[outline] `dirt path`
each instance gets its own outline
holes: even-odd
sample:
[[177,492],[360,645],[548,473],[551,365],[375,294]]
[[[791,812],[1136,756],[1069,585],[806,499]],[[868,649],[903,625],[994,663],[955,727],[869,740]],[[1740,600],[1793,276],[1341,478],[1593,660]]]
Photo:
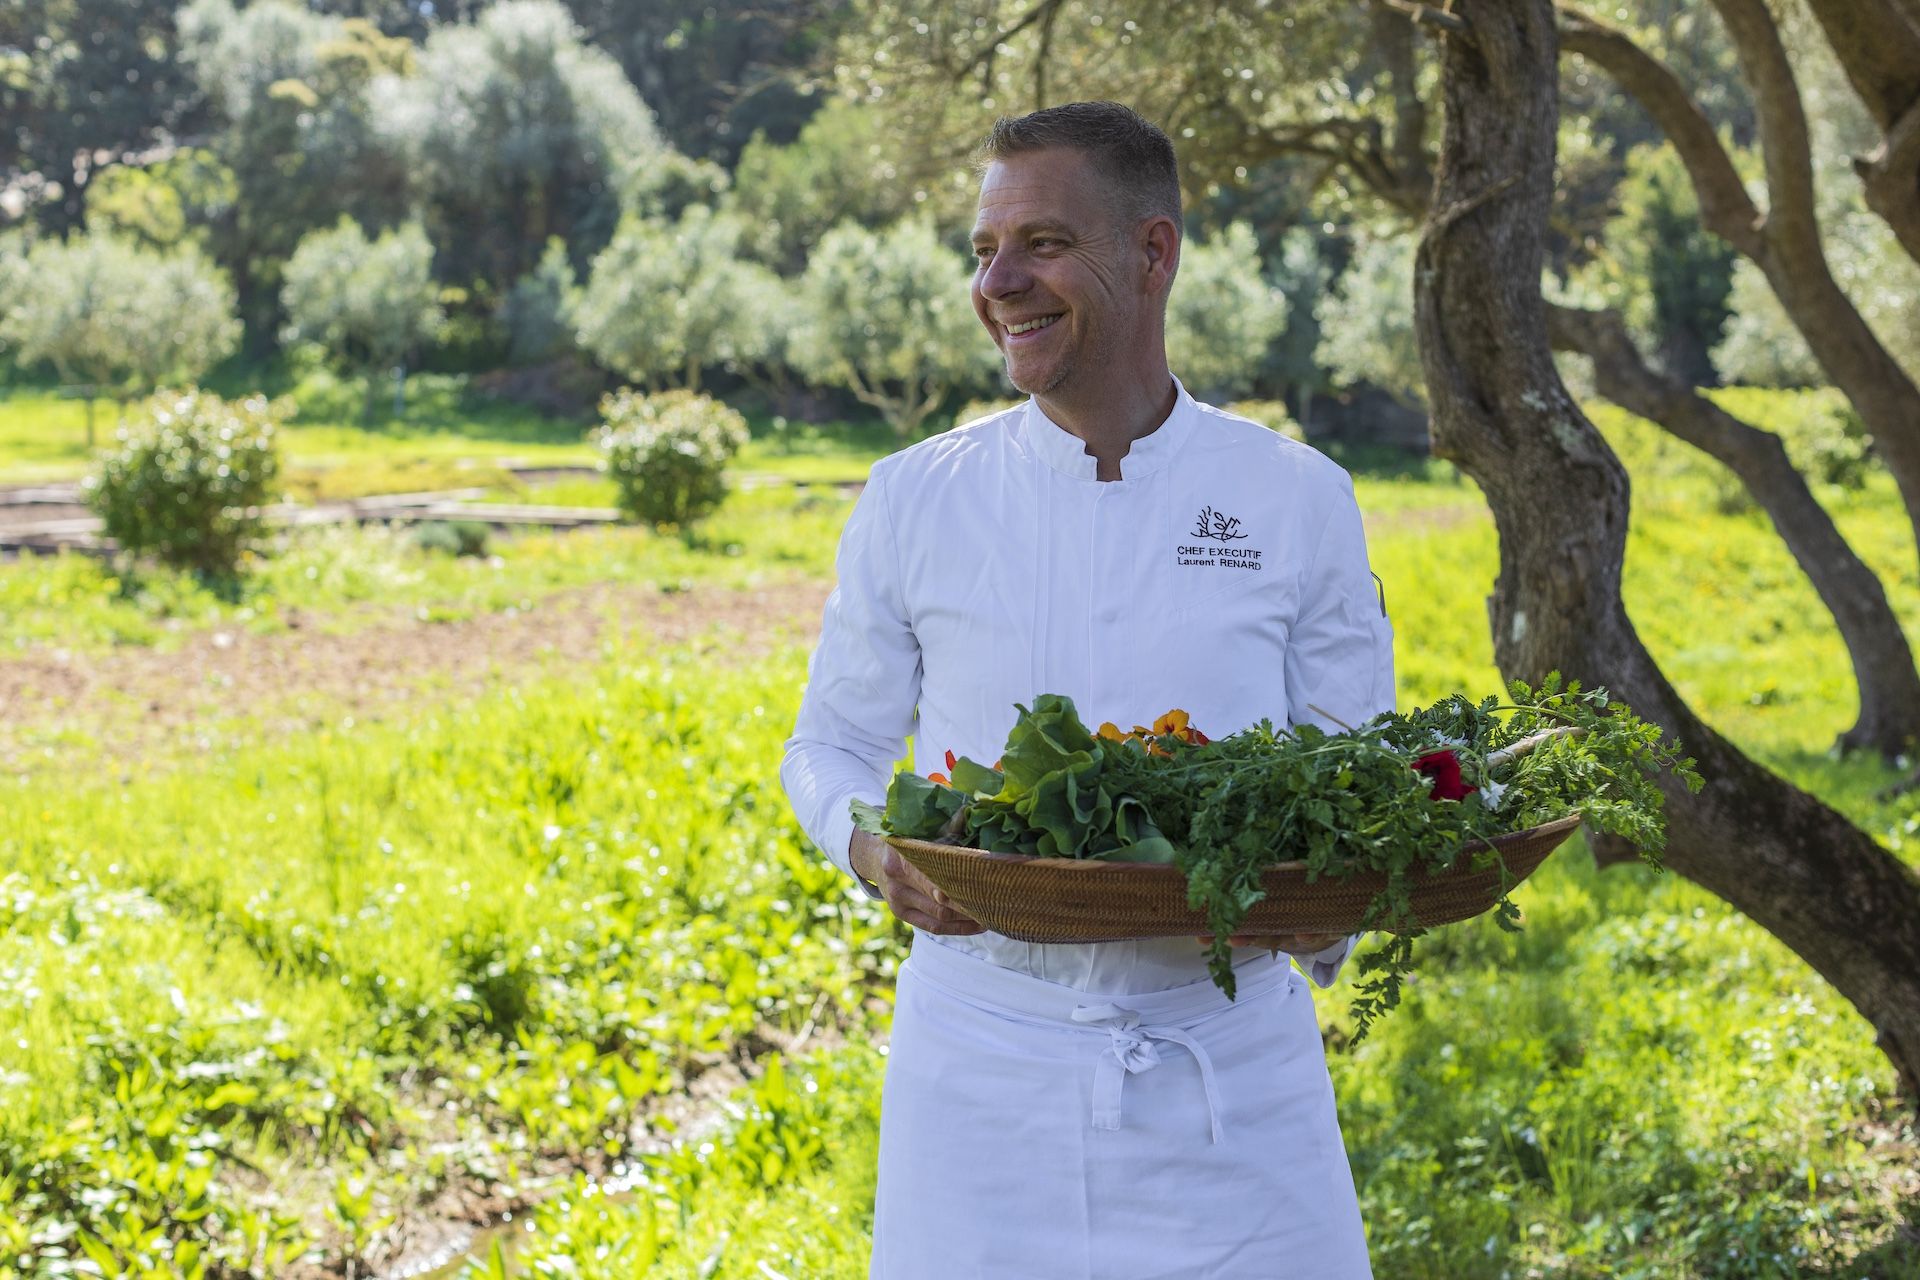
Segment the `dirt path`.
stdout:
[[348,634],[330,634],[292,620],[289,631],[259,636],[231,627],[201,631],[171,653],[142,649],[82,654],[42,649],[0,658],[0,771],[40,774],[81,759],[127,767],[225,747],[238,739],[304,731],[350,717],[362,723],[381,720],[410,698],[475,695],[493,684],[598,661],[606,640],[636,632],[663,646],[685,643],[717,630],[736,634],[725,647],[732,660],[767,652],[783,642],[811,641],[828,588],[823,582],[793,582],[740,591],[704,587],[668,594],[651,585],[598,586],[555,593],[528,608],[448,622],[423,622],[400,610]]

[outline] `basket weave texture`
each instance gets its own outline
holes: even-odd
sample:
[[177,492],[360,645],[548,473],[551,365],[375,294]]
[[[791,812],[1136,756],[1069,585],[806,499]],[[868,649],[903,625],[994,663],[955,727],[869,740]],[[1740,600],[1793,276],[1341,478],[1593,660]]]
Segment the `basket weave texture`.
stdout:
[[[1177,866],[1021,856],[889,836],[889,842],[952,900],[952,904],[990,929],[1012,939],[1037,943],[1078,943],[1203,934],[1208,932],[1205,915],[1188,907],[1186,876]],[[1500,894],[1500,866],[1475,867],[1474,852],[1491,846],[1500,852],[1514,884],[1527,877],[1580,824],[1576,816],[1470,844],[1448,871],[1414,873],[1409,894],[1418,928],[1464,921],[1492,909]],[[1266,896],[1247,913],[1242,929],[1255,933],[1354,933],[1388,877],[1381,871],[1362,871],[1343,879],[1324,877],[1308,882],[1305,862],[1278,862],[1262,873]]]

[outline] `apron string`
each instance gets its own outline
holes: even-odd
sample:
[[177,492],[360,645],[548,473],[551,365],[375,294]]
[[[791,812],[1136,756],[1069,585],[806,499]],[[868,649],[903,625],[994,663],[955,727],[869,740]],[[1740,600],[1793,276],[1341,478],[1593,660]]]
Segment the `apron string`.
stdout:
[[1081,1005],[1071,1012],[1073,1022],[1090,1027],[1104,1027],[1110,1035],[1110,1045],[1099,1061],[1094,1084],[1092,1121],[1094,1129],[1119,1130],[1121,1125],[1123,1087],[1126,1075],[1152,1069],[1162,1061],[1155,1040],[1180,1044],[1192,1054],[1199,1067],[1208,1106],[1213,1142],[1218,1145],[1223,1139],[1219,1095],[1210,1058],[1196,1038],[1176,1028],[1141,1026],[1138,1012],[1112,1003],[1097,1005]]

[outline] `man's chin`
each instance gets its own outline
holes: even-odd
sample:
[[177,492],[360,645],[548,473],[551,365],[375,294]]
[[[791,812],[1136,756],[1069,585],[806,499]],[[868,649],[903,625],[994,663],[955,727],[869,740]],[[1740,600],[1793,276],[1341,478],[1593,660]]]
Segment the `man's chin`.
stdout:
[[1063,362],[1050,368],[1017,371],[1009,360],[1005,367],[1010,382],[1017,391],[1029,395],[1045,395],[1057,390],[1066,379],[1070,371],[1069,365]]

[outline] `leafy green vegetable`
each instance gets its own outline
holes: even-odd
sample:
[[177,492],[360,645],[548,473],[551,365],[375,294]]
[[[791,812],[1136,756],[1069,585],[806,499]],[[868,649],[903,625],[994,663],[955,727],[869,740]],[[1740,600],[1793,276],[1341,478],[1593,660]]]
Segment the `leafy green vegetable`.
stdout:
[[[1235,992],[1229,938],[1264,894],[1260,873],[1277,860],[1304,860],[1310,878],[1382,871],[1388,883],[1369,908],[1365,925],[1395,935],[1359,961],[1356,1041],[1379,1014],[1397,1005],[1421,926],[1409,898],[1416,873],[1452,868],[1463,855],[1490,866],[1499,858],[1479,841],[1576,814],[1594,828],[1628,839],[1654,867],[1665,839],[1657,774],[1667,768],[1697,790],[1701,781],[1677,745],[1599,689],[1585,691],[1555,674],[1536,690],[1516,681],[1506,701],[1456,696],[1404,715],[1385,714],[1346,732],[1329,734],[1309,724],[1282,731],[1266,721],[1224,739],[1192,742],[1171,734],[1123,741],[1093,737],[1065,696],[1044,695],[1018,712],[1002,763],[1004,778],[966,759],[955,763],[955,788],[904,774],[894,782],[885,814],[867,813],[868,829],[929,840],[947,832],[960,843],[996,852],[1178,864],[1188,877],[1190,905],[1205,914],[1211,934],[1210,972],[1230,998]],[[1501,928],[1517,929],[1518,912],[1503,890],[1493,914]]]

